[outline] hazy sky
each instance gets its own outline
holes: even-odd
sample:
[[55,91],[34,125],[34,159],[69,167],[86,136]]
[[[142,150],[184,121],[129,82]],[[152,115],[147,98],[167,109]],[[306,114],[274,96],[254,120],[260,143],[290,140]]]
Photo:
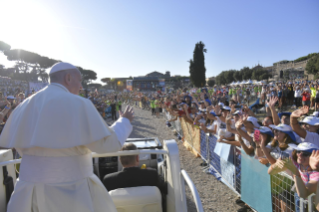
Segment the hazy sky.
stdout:
[[[0,40],[10,44],[13,49],[23,49],[89,69],[97,72],[99,80],[104,77],[117,77],[140,76],[156,70],[163,73],[168,70],[174,75],[189,75],[189,65],[188,60],[192,58],[196,42],[202,41],[206,45],[207,51],[205,55],[206,77],[217,76],[222,70],[239,69],[245,66],[251,67],[259,63],[265,66],[270,66],[274,62],[286,59],[291,60],[315,52],[319,52],[319,0],[165,0],[102,0],[98,1],[78,0],[47,0],[43,1],[29,0],[0,0]],[[8,63],[4,56],[0,53],[0,63],[9,67],[13,63]]]

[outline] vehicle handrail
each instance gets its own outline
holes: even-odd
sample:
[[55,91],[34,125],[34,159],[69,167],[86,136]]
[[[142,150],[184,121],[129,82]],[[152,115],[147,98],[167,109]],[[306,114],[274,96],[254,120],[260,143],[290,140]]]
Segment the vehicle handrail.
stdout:
[[15,160],[3,161],[5,162],[0,162],[0,167],[9,165],[14,164],[16,164],[21,163],[21,159],[13,159]]
[[168,151],[164,150],[160,149],[162,150],[136,150],[122,151],[107,153],[102,153],[100,154],[96,153],[92,153],[92,157],[108,157],[117,156],[130,155],[147,154],[168,154]]
[[[164,150],[130,150],[128,151],[121,151],[109,153],[104,153],[100,154],[93,152],[92,151],[92,156],[93,158],[100,157],[108,157],[117,156],[130,155],[147,154],[168,154],[168,151]],[[21,163],[21,159],[16,159],[12,160],[3,162],[0,162],[0,167],[5,166],[12,164],[16,164]]]
[[185,170],[181,170],[181,174],[184,179],[189,187],[193,197],[194,198],[197,211],[198,212],[204,212],[203,206],[202,205],[198,192],[194,184]]

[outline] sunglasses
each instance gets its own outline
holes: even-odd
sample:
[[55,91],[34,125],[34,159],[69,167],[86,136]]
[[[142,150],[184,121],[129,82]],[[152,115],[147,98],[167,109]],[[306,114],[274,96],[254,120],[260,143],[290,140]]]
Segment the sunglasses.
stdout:
[[312,153],[310,152],[303,151],[297,150],[296,153],[298,154],[302,153],[300,154],[305,157],[310,157]]
[[278,133],[283,133],[283,132],[275,129],[273,132],[275,133],[273,134]]

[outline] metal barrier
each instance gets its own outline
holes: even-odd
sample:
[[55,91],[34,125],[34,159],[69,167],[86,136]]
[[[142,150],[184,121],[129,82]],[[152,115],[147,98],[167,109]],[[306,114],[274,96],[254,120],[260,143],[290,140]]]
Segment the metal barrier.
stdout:
[[[236,194],[241,195],[241,152],[239,147],[235,147],[230,150],[233,152],[233,158],[231,162],[233,166],[234,171],[230,165],[230,171],[223,172],[227,162],[220,158],[220,156],[215,153],[214,150],[217,143],[217,135],[212,135],[203,131],[199,129],[200,131],[200,151],[195,150],[200,156],[207,164],[205,171],[213,175],[219,180],[220,180],[233,190]],[[314,205],[314,195],[310,195],[307,200],[298,197],[294,191],[292,191],[293,185],[293,181],[292,177],[284,172],[275,175],[271,175],[271,181],[272,207],[272,211],[289,211],[312,212],[316,211]],[[172,127],[175,128],[179,135],[184,135],[185,138],[189,132],[180,132],[182,128],[181,125],[181,121],[171,122]],[[165,116],[167,120],[172,119],[171,115],[165,111]],[[184,139],[188,144],[194,148],[194,142]],[[263,167],[265,165],[259,164]],[[296,204],[295,202],[300,202]]]

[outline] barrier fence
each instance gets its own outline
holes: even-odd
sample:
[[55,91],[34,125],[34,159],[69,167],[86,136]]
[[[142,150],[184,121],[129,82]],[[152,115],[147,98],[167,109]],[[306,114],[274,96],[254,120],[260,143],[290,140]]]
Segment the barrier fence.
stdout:
[[[314,194],[309,196],[307,200],[298,197],[294,188],[294,182],[290,175],[284,172],[274,175],[268,175],[268,166],[261,164],[255,157],[249,156],[238,147],[230,146],[232,145],[217,142],[218,138],[217,135],[207,134],[199,128],[181,118],[176,121],[170,123],[187,148],[197,157],[201,157],[207,164],[206,171],[214,176],[228,186],[233,191],[240,196],[243,201],[250,206],[253,210],[261,212],[267,212],[272,211],[277,212],[281,211],[312,212],[317,211],[314,206]],[[164,111],[165,116],[167,120],[172,119],[171,115]]]

